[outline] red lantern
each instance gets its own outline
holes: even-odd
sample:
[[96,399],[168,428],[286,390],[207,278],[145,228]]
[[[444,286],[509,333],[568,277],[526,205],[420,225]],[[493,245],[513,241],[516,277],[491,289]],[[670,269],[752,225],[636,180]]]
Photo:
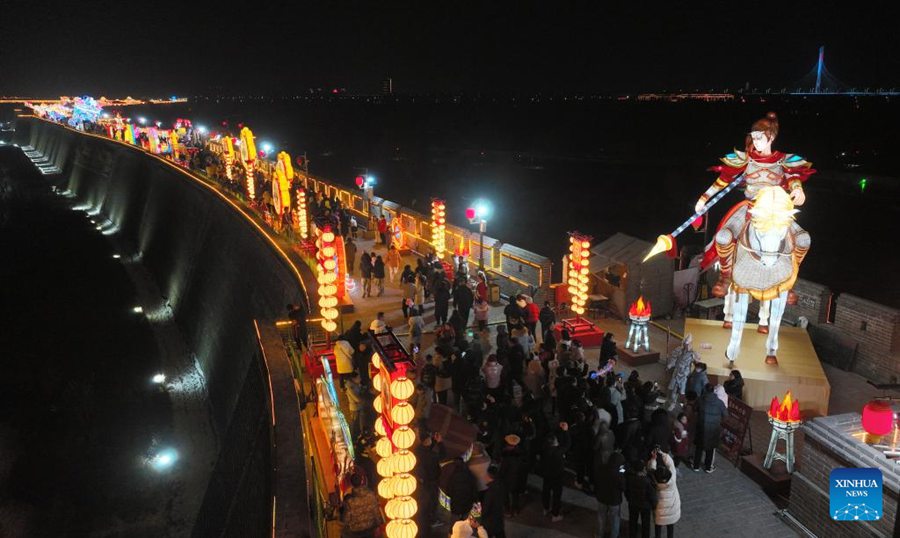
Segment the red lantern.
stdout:
[[364,176],[358,175],[360,176],[356,176],[355,181],[357,187],[362,188],[365,182],[365,180]]
[[873,400],[865,405],[862,414],[862,424],[865,431],[870,434],[876,436],[882,436],[892,432],[894,421],[894,415],[893,410],[888,402],[883,400]]
[[476,210],[473,208],[467,208],[465,214],[467,219],[470,220],[474,220],[476,216]]

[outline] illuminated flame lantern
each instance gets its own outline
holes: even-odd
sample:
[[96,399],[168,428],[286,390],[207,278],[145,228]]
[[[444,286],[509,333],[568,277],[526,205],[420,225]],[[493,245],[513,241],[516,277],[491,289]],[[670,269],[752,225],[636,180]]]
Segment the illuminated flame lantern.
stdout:
[[290,185],[294,178],[294,173],[289,154],[283,151],[278,153],[274,177],[272,183],[273,192],[272,193],[274,206],[277,214],[281,215],[285,211],[290,209]]
[[876,443],[880,441],[882,436],[889,434],[894,429],[894,412],[889,402],[875,399],[869,402],[865,405],[862,414],[862,425],[867,434],[866,439],[866,443]]
[[649,322],[652,314],[652,307],[649,301],[644,301],[641,295],[636,302],[632,304],[628,312],[629,318],[629,330],[625,345],[626,349],[631,346],[636,353],[642,345],[646,351],[650,352],[648,329]]
[[[795,460],[794,451],[794,433],[802,424],[798,401],[793,399],[789,390],[779,403],[777,397],[773,397],[768,413],[768,419],[773,428],[768,449],[763,464],[764,469],[770,469],[776,459],[784,462],[788,473],[793,473]],[[785,453],[778,452],[777,447],[780,440],[785,442]]]

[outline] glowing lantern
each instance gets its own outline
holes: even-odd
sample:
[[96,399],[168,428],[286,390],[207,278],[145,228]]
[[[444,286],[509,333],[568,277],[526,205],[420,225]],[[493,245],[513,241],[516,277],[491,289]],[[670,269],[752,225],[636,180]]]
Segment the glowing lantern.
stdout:
[[379,460],[376,466],[377,473],[381,476],[385,478],[392,477],[394,473],[392,464],[393,456],[387,456],[389,457],[384,457]]
[[337,325],[335,321],[339,315],[339,311],[335,308],[337,304],[337,286],[333,284],[337,279],[337,262],[335,258],[336,250],[334,244],[335,236],[328,225],[317,231],[318,236],[316,242],[317,249],[316,258],[318,263],[317,268],[317,280],[320,285],[318,290],[320,297],[320,312],[323,318],[321,325],[328,332],[335,332]]
[[396,497],[388,502],[385,507],[385,512],[389,518],[397,520],[410,519],[417,513],[417,502],[410,497]]
[[391,483],[391,490],[395,497],[410,496],[416,489],[416,480],[411,474],[399,474],[390,479]]
[[414,394],[415,387],[412,381],[405,377],[400,377],[393,381],[392,380],[390,387],[391,391],[391,395],[395,398],[402,400],[407,400]]
[[[377,417],[375,423],[375,430],[378,435],[383,436],[387,436],[387,432],[384,421],[384,417]],[[394,431],[394,437],[396,437],[399,430]],[[394,442],[395,446],[397,444],[395,440]]]
[[865,405],[862,414],[862,425],[867,434],[866,441],[872,443],[880,441],[881,437],[891,432],[894,426],[894,416],[893,409],[887,401],[875,399],[869,402]]
[[382,362],[378,353],[373,353],[371,360],[373,365],[375,368],[380,370],[382,366]]
[[376,443],[375,450],[378,455],[382,458],[386,458],[390,456],[393,452],[393,446],[389,439],[385,437],[380,437]]
[[[407,426],[402,426],[393,431],[391,438],[393,444],[400,449],[408,449],[413,446],[415,439],[415,432]],[[376,421],[376,431],[378,427],[378,421]],[[382,423],[381,427],[383,430],[384,426]]]
[[383,380],[382,380],[380,375],[377,375],[372,378],[372,382],[373,386],[377,392],[383,392]]
[[390,521],[386,527],[385,531],[388,538],[414,538],[417,536],[418,530],[416,523],[410,519],[395,519]]
[[391,410],[391,416],[394,423],[401,425],[409,425],[413,420],[415,415],[413,406],[404,401],[394,406]]
[[398,474],[409,473],[414,469],[417,460],[414,454],[408,450],[404,449],[405,450],[400,450],[391,457],[391,468],[394,473]]
[[388,479],[384,479],[379,482],[377,489],[380,497],[386,499],[392,499],[394,496],[392,489],[392,480]]
[[466,217],[469,221],[473,221],[476,217],[476,210],[473,208],[467,208],[465,212]]
[[355,181],[356,184],[358,188],[363,188],[363,187],[365,183],[365,179],[364,177],[360,175],[361,176],[356,176]]
[[567,282],[572,312],[580,315],[584,313],[588,292],[589,273],[591,237],[580,234],[576,232],[571,232],[570,239]]
[[384,412],[383,411],[384,409],[382,396],[379,393],[373,400],[373,406],[379,415]]

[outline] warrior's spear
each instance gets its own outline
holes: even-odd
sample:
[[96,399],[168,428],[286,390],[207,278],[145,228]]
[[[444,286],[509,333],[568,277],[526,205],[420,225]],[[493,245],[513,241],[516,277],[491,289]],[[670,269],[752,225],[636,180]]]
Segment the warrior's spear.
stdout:
[[691,225],[691,223],[708,212],[710,208],[737,186],[744,181],[744,174],[742,173],[733,180],[724,188],[707,202],[700,210],[696,212],[672,232],[669,234],[659,236],[656,243],[642,261],[642,263],[654,256],[662,252],[670,250],[674,244],[674,238],[676,237]]

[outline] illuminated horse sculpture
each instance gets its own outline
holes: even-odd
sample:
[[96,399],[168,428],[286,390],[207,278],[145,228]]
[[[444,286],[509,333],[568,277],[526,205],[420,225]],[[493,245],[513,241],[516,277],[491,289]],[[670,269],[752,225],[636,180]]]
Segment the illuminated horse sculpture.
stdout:
[[731,367],[738,356],[750,298],[763,302],[769,300],[769,331],[766,344],[766,364],[777,365],[777,356],[779,327],[802,261],[810,246],[810,236],[793,220],[796,211],[790,197],[781,187],[763,187],[754,199],[752,206],[748,204],[739,211],[746,211],[749,215],[737,229],[722,228],[718,233],[736,236],[730,299],[733,305],[731,338],[725,354]]

